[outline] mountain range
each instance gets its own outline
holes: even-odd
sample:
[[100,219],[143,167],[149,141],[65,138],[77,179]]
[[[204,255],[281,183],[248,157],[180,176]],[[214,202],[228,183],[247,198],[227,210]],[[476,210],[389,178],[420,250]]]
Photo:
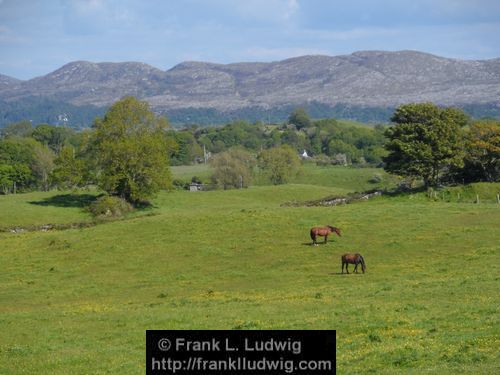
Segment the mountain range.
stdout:
[[[177,123],[225,121],[232,118],[241,118],[251,120],[282,120],[293,107],[302,106],[309,110],[313,117],[336,116],[360,120],[387,121],[394,108],[402,103],[430,101],[440,105],[461,107],[474,116],[500,116],[500,58],[485,60],[458,60],[415,51],[363,51],[341,56],[310,55],[266,63],[259,62],[224,64],[201,62],[183,62],[166,71],[139,62],[109,63],[96,63],[84,61],[71,62],[49,74],[24,81],[0,74],[0,115],[4,123],[21,120],[21,115],[34,117],[38,122],[55,122],[63,113],[71,124],[76,117],[74,113],[83,111],[93,116],[101,114],[115,101],[126,95],[132,95],[149,102],[155,112],[165,114]],[[81,116],[80,121],[90,124],[92,120]],[[47,118],[37,118],[39,112]]]

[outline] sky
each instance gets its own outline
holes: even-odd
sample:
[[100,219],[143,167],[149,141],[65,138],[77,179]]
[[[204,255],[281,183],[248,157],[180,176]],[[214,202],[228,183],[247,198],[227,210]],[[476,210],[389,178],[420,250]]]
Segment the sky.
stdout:
[[228,63],[250,61],[275,61],[308,54],[341,55],[363,50],[417,50],[447,57],[465,59],[487,59],[500,57],[500,0],[261,0],[0,0],[0,73],[20,79],[28,79],[49,73],[72,61],[112,62],[141,61],[166,71],[179,63],[188,60]]

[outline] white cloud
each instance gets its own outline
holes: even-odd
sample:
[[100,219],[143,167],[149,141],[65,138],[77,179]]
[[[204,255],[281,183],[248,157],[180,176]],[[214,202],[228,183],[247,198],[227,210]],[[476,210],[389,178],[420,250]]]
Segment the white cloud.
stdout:
[[298,12],[299,8],[299,4],[297,0],[288,0],[287,5],[286,12],[285,10],[284,17],[286,19],[288,19],[295,15]]

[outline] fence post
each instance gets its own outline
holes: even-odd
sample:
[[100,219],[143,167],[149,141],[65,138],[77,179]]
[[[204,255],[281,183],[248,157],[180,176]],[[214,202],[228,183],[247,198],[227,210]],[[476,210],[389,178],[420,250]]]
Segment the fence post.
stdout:
[[479,196],[480,195],[476,194],[476,203],[479,204]]
[[497,203],[499,203],[500,205],[500,194],[497,194]]

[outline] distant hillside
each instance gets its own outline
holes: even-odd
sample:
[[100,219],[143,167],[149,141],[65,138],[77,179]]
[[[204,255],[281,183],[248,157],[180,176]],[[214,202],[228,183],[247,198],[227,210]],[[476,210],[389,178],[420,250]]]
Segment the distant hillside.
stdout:
[[15,85],[23,81],[21,81],[12,77],[0,74],[0,90],[7,89]]
[[233,118],[243,118],[249,120],[283,120],[294,106],[305,106],[313,117],[332,116],[367,121],[387,121],[394,108],[402,103],[429,101],[442,105],[460,106],[475,116],[500,116],[500,59],[484,60],[463,60],[451,59],[414,51],[385,52],[381,51],[365,51],[341,56],[304,56],[271,63],[238,63],[225,65],[201,62],[184,62],[167,71],[163,71],[143,63],[96,63],[81,61],[70,63],[47,75],[23,82],[0,74],[0,122],[20,115],[26,103],[41,99],[78,107],[95,108],[99,112],[125,95],[132,95],[148,101],[156,112],[165,113],[176,123],[197,123],[224,122]]

